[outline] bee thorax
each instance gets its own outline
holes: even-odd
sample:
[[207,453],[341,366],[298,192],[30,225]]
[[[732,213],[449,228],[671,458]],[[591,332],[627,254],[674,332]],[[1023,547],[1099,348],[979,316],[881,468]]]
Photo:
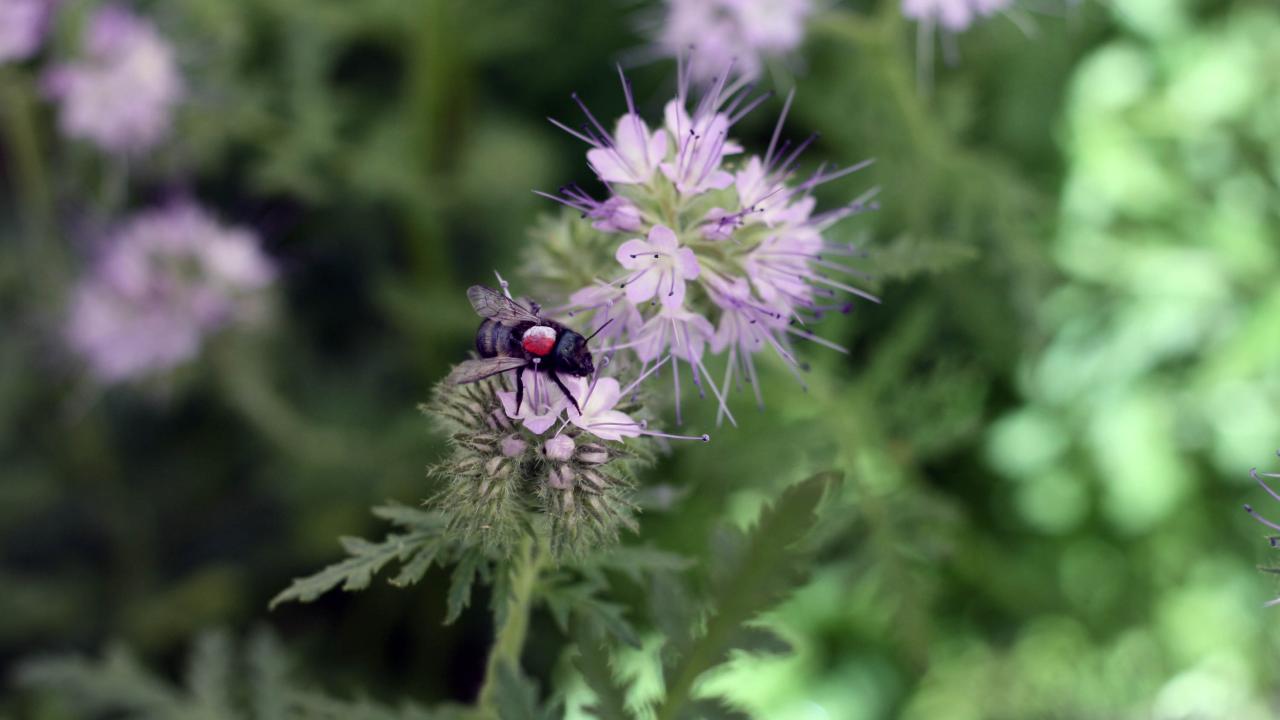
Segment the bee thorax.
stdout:
[[557,334],[553,328],[542,325],[531,327],[523,333],[521,341],[523,348],[529,353],[539,356],[547,356],[555,346]]

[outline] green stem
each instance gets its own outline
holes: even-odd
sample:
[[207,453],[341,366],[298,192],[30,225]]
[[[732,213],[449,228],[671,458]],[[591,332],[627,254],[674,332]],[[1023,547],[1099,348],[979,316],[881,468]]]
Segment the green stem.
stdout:
[[488,659],[485,680],[479,695],[479,709],[481,718],[496,717],[497,672],[502,664],[518,667],[525,642],[535,586],[545,561],[545,555],[537,545],[534,538],[530,536],[524,539],[518,552],[513,560],[511,594],[508,603],[505,623],[498,633]]
[[16,195],[19,200],[25,238],[23,245],[29,261],[28,267],[42,269],[40,284],[51,294],[58,292],[64,263],[54,237],[53,205],[47,169],[44,163],[33,91],[27,78],[13,70],[0,69],[0,111],[4,144],[12,164]]

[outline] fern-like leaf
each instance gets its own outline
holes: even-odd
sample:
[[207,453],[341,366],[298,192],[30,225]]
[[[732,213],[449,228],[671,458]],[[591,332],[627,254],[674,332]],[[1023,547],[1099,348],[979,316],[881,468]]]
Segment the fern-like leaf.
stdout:
[[[745,533],[732,528],[719,533],[712,549],[712,588],[704,631],[690,641],[687,648],[679,648],[679,659],[665,670],[667,695],[657,709],[658,720],[689,716],[687,706],[694,684],[707,671],[725,661],[732,651],[762,647],[762,632],[749,623],[788,595],[805,578],[806,552],[802,542],[817,520],[815,511],[827,488],[838,477],[833,473],[822,473],[789,488],[772,505],[765,508],[755,526]],[[763,645],[772,649],[778,646],[775,638]]]
[[374,576],[391,562],[402,563],[402,570],[390,581],[397,586],[407,586],[420,580],[433,563],[445,561],[454,547],[444,536],[445,523],[438,515],[399,505],[390,505],[373,509],[375,515],[391,522],[405,531],[388,534],[381,542],[371,542],[360,538],[344,537],[340,542],[349,557],[310,576],[296,579],[270,602],[271,609],[287,601],[309,602],[338,586],[347,591],[363,590],[369,586]]
[[627,690],[615,675],[602,628],[591,620],[586,618],[575,621],[573,631],[574,643],[579,654],[573,663],[595,696],[595,702],[585,710],[601,720],[631,720],[632,716],[626,705]]

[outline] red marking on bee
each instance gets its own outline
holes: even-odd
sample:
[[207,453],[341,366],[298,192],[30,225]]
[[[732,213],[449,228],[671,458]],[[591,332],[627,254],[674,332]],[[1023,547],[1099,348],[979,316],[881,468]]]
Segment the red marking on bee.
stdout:
[[528,352],[538,356],[547,356],[555,346],[556,338],[555,330],[546,326],[535,326],[528,329],[521,338],[522,346]]

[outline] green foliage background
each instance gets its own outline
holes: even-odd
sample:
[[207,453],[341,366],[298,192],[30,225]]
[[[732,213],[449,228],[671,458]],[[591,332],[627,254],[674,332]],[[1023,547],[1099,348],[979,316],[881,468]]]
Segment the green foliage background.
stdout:
[[[774,579],[786,600],[765,619],[796,651],[792,655],[734,660],[703,684],[762,718],[1267,718],[1280,712],[1274,583],[1254,567],[1269,560],[1264,530],[1238,510],[1243,501],[1271,510],[1247,470],[1280,466],[1280,74],[1280,8],[1271,0],[1122,0],[1071,7],[1061,16],[1020,12],[1033,32],[998,17],[957,38],[958,62],[938,65],[928,88],[917,85],[916,36],[894,0],[826,4],[794,64],[776,64],[766,85],[797,92],[789,133],[822,132],[807,162],[877,160],[869,180],[883,187],[881,211],[836,226],[836,236],[864,242],[882,303],[824,323],[820,334],[854,348],[848,357],[809,346],[811,391],[801,394],[780,367],[765,371],[766,412],[737,397],[741,427],[716,430],[712,444],[680,447],[641,476],[647,507],[635,542],[694,557],[693,580],[717,587],[708,538],[723,521],[745,527],[789,484],[829,468],[845,478],[820,506],[808,576],[781,568]],[[499,271],[518,280],[531,229],[573,220],[529,191],[590,180],[581,146],[542,119],[575,117],[571,90],[607,117],[624,108],[611,63],[645,42],[636,29],[651,8],[609,1],[176,0],[140,4],[178,47],[192,92],[173,144],[128,171],[55,137],[51,111],[37,100],[34,65],[1,68],[0,239],[0,623],[1,714],[38,718],[81,717],[57,695],[20,688],[15,670],[26,658],[124,644],[155,677],[122,657],[94,682],[154,692],[156,717],[224,716],[195,671],[192,699],[167,686],[194,645],[214,669],[242,643],[247,663],[289,671],[337,699],[373,698],[391,705],[471,701],[493,631],[479,602],[446,627],[449,568],[434,568],[409,589],[385,585],[267,611],[267,602],[292,579],[338,559],[338,535],[383,536],[368,507],[390,500],[410,505],[433,492],[423,470],[444,448],[414,408],[470,345],[475,323],[462,289]],[[58,348],[55,325],[82,249],[78,229],[164,197],[176,187],[259,231],[284,271],[272,330],[223,336],[196,365],[152,386],[96,391]],[[524,669],[577,713],[589,695],[552,609],[533,614]],[[619,660],[638,697],[656,693],[657,622]],[[641,106],[655,116],[674,82],[671,62],[631,68]],[[781,102],[775,98],[737,128],[747,145],[766,143]],[[653,589],[621,581],[617,599],[630,617],[645,617]],[[865,190],[865,174],[822,189],[829,204]],[[53,52],[74,40],[74,17],[93,4],[71,1]],[[357,717],[352,705],[312,706],[313,717]],[[78,666],[46,668],[46,681],[76,684]],[[702,428],[715,416],[704,407],[688,424]]]

